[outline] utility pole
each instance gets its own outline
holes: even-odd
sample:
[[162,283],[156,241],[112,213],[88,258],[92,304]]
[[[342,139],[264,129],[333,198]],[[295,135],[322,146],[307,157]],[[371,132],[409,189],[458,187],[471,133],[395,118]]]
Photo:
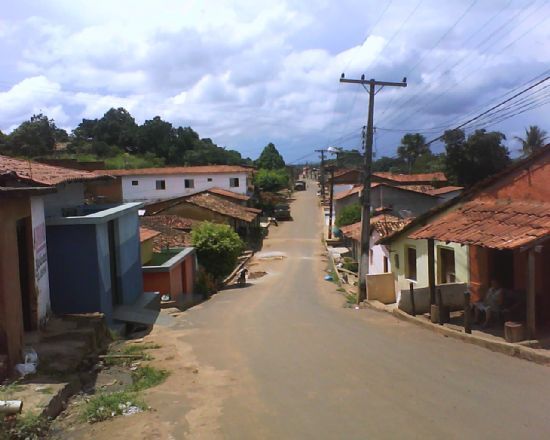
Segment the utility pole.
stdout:
[[331,167],[326,167],[329,169],[331,177],[330,192],[329,222],[328,231],[328,238],[331,239],[332,237],[333,215],[334,213],[333,201],[334,199],[334,175],[335,167],[333,166],[329,166]]
[[320,152],[321,154],[320,178],[321,194],[321,200],[324,201],[325,195],[325,184],[324,163],[326,150],[320,149],[318,150],[313,150],[316,152]]
[[[370,217],[371,203],[370,199],[371,191],[372,157],[372,153],[374,129],[374,97],[384,86],[401,87],[407,87],[406,77],[402,82],[394,82],[378,81],[374,79],[366,80],[363,74],[360,79],[345,79],[343,72],[339,82],[346,83],[361,84],[369,94],[369,103],[367,129],[366,136],[364,136],[365,148],[363,182],[363,190],[361,196],[362,207],[361,228],[361,252],[359,264],[359,276],[357,302],[359,303],[366,298],[366,277],[368,273],[370,241]],[[376,86],[381,86],[377,91]]]

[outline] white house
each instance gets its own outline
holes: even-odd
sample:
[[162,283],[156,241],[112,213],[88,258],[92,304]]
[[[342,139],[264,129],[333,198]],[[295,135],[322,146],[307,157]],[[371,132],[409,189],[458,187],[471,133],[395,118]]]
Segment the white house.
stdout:
[[103,198],[107,201],[116,201],[129,202],[144,201],[148,202],[174,198],[194,194],[212,188],[221,188],[240,194],[248,194],[252,188],[252,169],[247,167],[226,165],[210,165],[208,166],[151,168],[139,169],[109,170],[108,174],[118,178],[108,187],[101,185],[91,185],[87,188],[94,196]]

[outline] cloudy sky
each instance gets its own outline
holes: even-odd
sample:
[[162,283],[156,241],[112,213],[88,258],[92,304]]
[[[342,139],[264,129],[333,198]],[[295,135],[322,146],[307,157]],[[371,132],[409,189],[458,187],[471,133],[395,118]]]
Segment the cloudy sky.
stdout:
[[[273,141],[288,161],[316,159],[313,150],[334,145],[350,148],[360,147],[360,131],[366,120],[368,95],[359,85],[339,84],[342,71],[348,78],[365,77],[394,82],[408,77],[408,88],[385,88],[376,95],[375,124],[377,128],[375,150],[378,156],[394,154],[400,138],[406,130],[421,131],[430,139],[491,107],[550,74],[550,3],[545,0],[340,0],[336,1],[250,0],[97,0],[93,2],[74,0],[0,0],[2,11],[0,18],[0,129],[7,133],[34,113],[44,112],[63,128],[72,129],[84,118],[98,118],[111,107],[126,107],[139,123],[158,115],[176,125],[192,126],[202,136],[254,158],[266,143]],[[466,128],[487,127],[505,132],[511,150],[519,148],[513,137],[531,123],[550,130],[547,81],[503,107],[501,113],[477,121]],[[514,116],[498,123],[499,117]]]

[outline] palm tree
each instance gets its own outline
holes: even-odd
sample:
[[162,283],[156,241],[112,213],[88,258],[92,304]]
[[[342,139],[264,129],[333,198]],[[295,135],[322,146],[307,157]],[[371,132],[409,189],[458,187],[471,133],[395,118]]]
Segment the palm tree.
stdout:
[[531,126],[527,129],[525,129],[525,138],[515,137],[522,145],[524,155],[528,155],[541,148],[545,145],[546,140],[548,139],[547,132],[540,129],[537,125]]

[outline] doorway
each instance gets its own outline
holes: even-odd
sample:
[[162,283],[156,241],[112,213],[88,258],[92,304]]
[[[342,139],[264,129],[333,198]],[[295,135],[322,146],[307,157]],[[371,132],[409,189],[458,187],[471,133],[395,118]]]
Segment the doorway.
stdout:
[[31,283],[30,279],[31,275],[31,267],[30,260],[32,253],[32,247],[30,250],[30,227],[31,221],[29,216],[21,219],[17,220],[16,224],[17,244],[18,255],[19,277],[20,292],[21,296],[22,312],[24,331],[30,331],[34,330],[32,315],[32,300]]
[[108,222],[108,244],[109,248],[110,268],[111,289],[112,305],[114,306],[122,304],[122,301],[120,289],[119,274],[117,257],[116,234],[116,228],[115,221],[112,220]]
[[438,284],[454,283],[456,281],[455,262],[455,255],[454,250],[449,248],[439,247],[439,259],[438,263],[439,269],[438,278]]

